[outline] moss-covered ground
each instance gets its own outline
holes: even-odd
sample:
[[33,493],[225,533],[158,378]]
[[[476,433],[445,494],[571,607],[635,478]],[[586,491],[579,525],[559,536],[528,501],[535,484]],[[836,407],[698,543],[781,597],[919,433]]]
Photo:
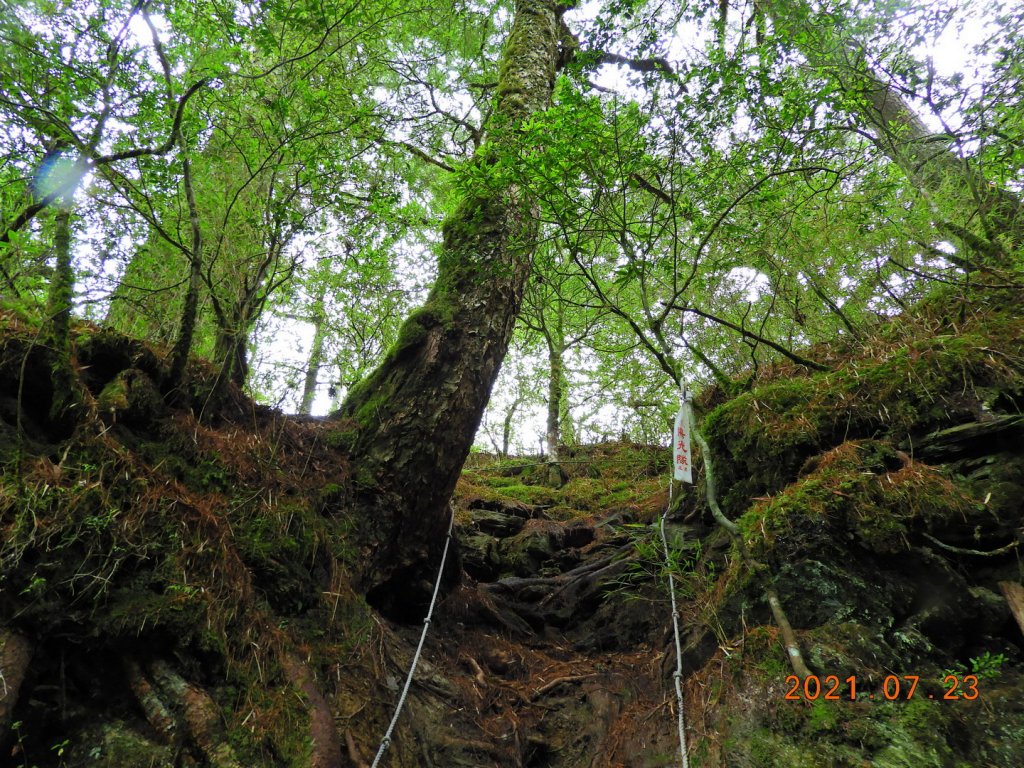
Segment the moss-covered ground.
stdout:
[[[759,372],[744,392],[707,391],[697,407],[714,456],[719,492],[760,575],[707,513],[703,481],[677,497],[669,531],[682,618],[685,710],[693,766],[1018,766],[1024,763],[1024,637],[1008,608],[1000,584],[1024,582],[1020,554],[1024,516],[1024,438],[1012,418],[1024,402],[1024,326],[1019,295],[991,296],[965,303],[950,294],[936,297],[910,320],[892,321],[866,339],[813,351],[832,371],[808,373],[787,364]],[[14,313],[0,313],[0,630],[28,638],[34,650],[0,766],[315,765],[317,704],[302,679],[323,693],[337,735],[339,765],[368,765],[386,724],[417,639],[417,628],[394,625],[376,614],[354,590],[352,575],[367,557],[346,500],[372,485],[345,456],[358,423],[289,418],[254,405],[236,390],[212,408],[215,370],[196,363],[181,391],[165,393],[163,352],[85,324],[75,329],[75,363],[84,405],[73,426],[49,422],[49,354],[35,342],[39,329]],[[565,449],[558,474],[541,458],[471,455],[455,493],[464,578],[443,597],[387,766],[651,766],[676,765],[672,645],[655,522],[667,504],[668,454],[656,448],[619,443]],[[161,735],[141,682],[149,682],[184,729],[184,699],[201,697],[206,729],[191,739]],[[765,582],[779,595],[808,665],[823,685],[795,680],[763,592]],[[168,662],[184,682],[177,697],[158,671]],[[941,435],[955,425],[976,425],[975,437]]]
[[[823,686],[792,677],[765,602],[735,546],[715,556],[723,575],[690,605],[690,621],[706,629],[691,636],[700,666],[687,689],[703,703],[690,705],[698,733],[694,765],[763,766],[1014,766],[1024,761],[1024,639],[1001,594],[1000,582],[1021,582],[1024,577],[1018,546],[1024,538],[1023,435],[992,429],[990,435],[943,448],[937,432],[959,424],[976,425],[978,435],[1019,413],[1024,401],[1024,327],[1018,294],[962,302],[947,291],[921,307],[914,317],[890,322],[864,343],[837,343],[834,350],[819,350],[835,364],[833,371],[808,373],[786,365],[760,376],[745,393],[726,399],[716,391],[705,394],[703,429],[710,443],[727,514],[736,519],[750,556],[763,565],[794,626],[807,662]],[[929,463],[914,457],[919,445],[929,445]],[[910,680],[920,678],[911,698]],[[836,699],[824,699],[831,686]]]

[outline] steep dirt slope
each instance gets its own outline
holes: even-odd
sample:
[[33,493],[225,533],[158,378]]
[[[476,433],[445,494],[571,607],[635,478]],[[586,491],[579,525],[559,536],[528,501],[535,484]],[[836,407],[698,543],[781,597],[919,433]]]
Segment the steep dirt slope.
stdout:
[[[0,314],[0,526],[0,665],[0,766],[367,766],[384,732],[418,638],[417,615],[403,626],[382,618],[352,589],[351,576],[368,555],[346,503],[352,487],[337,423],[294,419],[254,406],[238,393],[216,414],[205,409],[213,373],[196,366],[187,391],[161,399],[162,356],[143,345],[88,327],[78,329],[76,358],[86,411],[73,434],[48,421],[47,351],[33,343],[38,330],[11,314]],[[884,327],[868,342],[814,351],[834,369],[813,375],[785,367],[763,372],[732,395],[710,390],[698,404],[726,514],[736,520],[759,575],[707,513],[702,472],[672,513],[673,575],[682,600],[686,713],[693,766],[1018,766],[1024,762],[1024,638],[1003,593],[1022,583],[1024,334],[1018,294],[983,299],[938,298],[909,321]],[[654,523],[666,503],[667,456],[659,450],[617,444],[579,449],[563,466],[570,480],[560,489],[545,486],[548,468],[533,460],[471,461],[455,494],[458,556],[452,560],[416,680],[383,766],[666,766],[678,764],[669,613]],[[774,585],[822,691],[792,675],[762,591]]]

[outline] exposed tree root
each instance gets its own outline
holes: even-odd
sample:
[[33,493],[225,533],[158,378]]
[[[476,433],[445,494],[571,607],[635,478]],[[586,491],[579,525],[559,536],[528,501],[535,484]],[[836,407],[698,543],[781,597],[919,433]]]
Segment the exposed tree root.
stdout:
[[150,665],[150,670],[159,692],[173,703],[171,709],[177,712],[191,741],[201,750],[212,768],[243,768],[228,741],[218,707],[205,691],[183,679],[165,661],[157,660]]
[[310,768],[341,768],[341,746],[332,711],[327,701],[317,686],[308,665],[292,653],[284,653],[282,661],[285,673],[290,683],[302,696],[309,713],[311,741],[312,745],[309,761]]
[[496,600],[509,604],[509,609],[522,616],[529,624],[540,625],[563,626],[573,617],[585,612],[597,602],[609,582],[625,571],[633,558],[625,554],[634,548],[629,544],[617,549],[611,554],[554,577],[510,577],[488,584],[481,585],[482,589],[494,596]]
[[34,649],[30,641],[21,635],[0,628],[0,744],[6,737],[13,710],[17,702],[20,689],[25,678],[33,655]]
[[161,699],[158,694],[138,663],[132,660],[127,662],[126,669],[129,685],[145,715],[146,719],[165,743],[171,743],[177,740],[177,723],[173,715]]

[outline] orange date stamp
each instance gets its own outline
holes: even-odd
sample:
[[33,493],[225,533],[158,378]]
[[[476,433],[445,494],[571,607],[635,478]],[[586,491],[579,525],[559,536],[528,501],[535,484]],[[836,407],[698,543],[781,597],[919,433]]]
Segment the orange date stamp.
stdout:
[[918,697],[941,700],[963,700],[972,701],[979,698],[978,677],[972,674],[960,675],[949,674],[943,678],[941,692],[935,693],[922,689],[918,690],[920,675],[888,675],[884,679],[880,690],[868,692],[858,690],[857,676],[853,675],[841,680],[837,675],[799,677],[795,675],[787,676],[785,680],[788,689],[783,699],[794,701],[814,701],[819,699],[829,701],[854,701],[868,699],[876,699],[888,701],[909,700]]

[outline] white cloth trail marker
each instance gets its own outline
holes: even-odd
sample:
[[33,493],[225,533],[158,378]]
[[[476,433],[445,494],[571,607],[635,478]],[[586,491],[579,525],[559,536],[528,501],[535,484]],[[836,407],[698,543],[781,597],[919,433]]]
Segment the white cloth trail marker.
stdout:
[[691,406],[684,387],[682,395],[682,401],[675,420],[673,436],[674,476],[675,480],[692,484],[692,458],[690,448]]

